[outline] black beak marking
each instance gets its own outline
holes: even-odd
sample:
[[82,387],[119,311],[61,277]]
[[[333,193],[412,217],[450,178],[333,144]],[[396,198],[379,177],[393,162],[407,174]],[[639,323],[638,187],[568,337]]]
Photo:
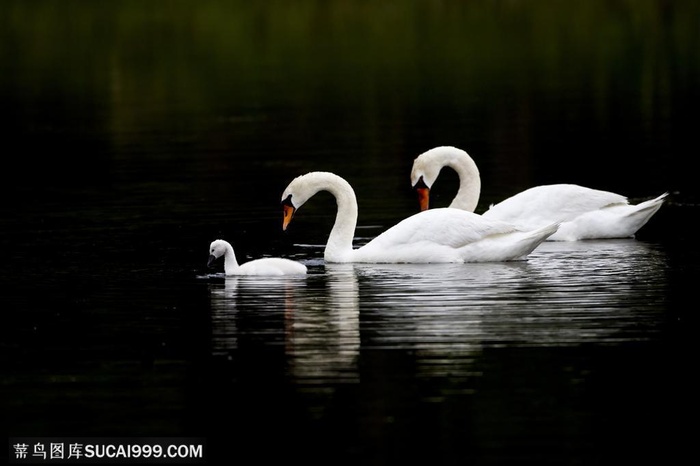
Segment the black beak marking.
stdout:
[[214,265],[217,259],[214,255],[209,255],[207,263],[207,267],[211,269]]
[[290,193],[285,199],[281,201],[281,205],[286,206],[284,205],[289,206],[294,208],[294,206],[292,202],[292,196]]
[[417,182],[413,187],[415,189],[429,189],[423,178],[423,176],[421,176]]

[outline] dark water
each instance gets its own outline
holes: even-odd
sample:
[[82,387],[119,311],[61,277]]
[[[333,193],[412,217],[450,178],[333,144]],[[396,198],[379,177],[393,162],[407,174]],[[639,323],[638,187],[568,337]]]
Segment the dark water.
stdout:
[[[0,5],[0,81],[2,149],[0,239],[0,425],[5,436],[66,436],[197,437],[207,439],[208,458],[303,461],[308,463],[393,464],[417,460],[437,464],[623,464],[643,459],[676,464],[691,450],[688,423],[696,422],[691,333],[695,326],[693,290],[699,274],[694,225],[698,217],[698,192],[693,165],[700,99],[700,6],[695,2],[589,2],[575,7],[556,2],[219,2],[6,2]],[[418,209],[408,178],[413,157],[431,147],[450,144],[468,150],[481,169],[483,190],[478,210],[536,183],[572,182],[626,194],[635,202],[669,191],[671,199],[634,239],[543,244],[525,262],[463,265],[325,265],[321,254],[336,211],[331,196],[319,195],[300,209],[289,231],[282,233],[279,196],[291,178],[312,170],[330,170],[346,178],[356,189],[360,211],[357,245]],[[208,244],[219,236],[233,243],[240,261],[274,255],[298,258],[310,267],[307,278],[232,279],[206,267]],[[456,176],[445,171],[433,193],[436,205],[446,205],[456,189]]]

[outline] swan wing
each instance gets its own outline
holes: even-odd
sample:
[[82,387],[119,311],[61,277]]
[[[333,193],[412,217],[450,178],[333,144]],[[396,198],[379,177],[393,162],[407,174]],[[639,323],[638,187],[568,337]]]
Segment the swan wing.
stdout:
[[645,225],[648,221],[660,208],[669,193],[665,193],[655,198],[635,205],[627,204],[615,204],[585,213],[568,222],[564,222],[557,233],[549,238],[551,240],[570,241],[599,238],[624,238],[633,237],[640,228]]
[[516,231],[515,227],[507,223],[484,218],[471,212],[448,208],[437,208],[415,214],[403,220],[380,235],[370,242],[383,246],[390,246],[398,244],[410,244],[422,242],[434,243],[456,248],[478,241],[488,236]]
[[493,206],[482,215],[486,218],[510,222],[523,227],[531,228],[555,222],[566,222],[586,213],[617,205],[627,205],[627,198],[618,194],[589,188],[571,184],[557,184],[536,186],[519,193]]
[[289,275],[306,274],[307,270],[305,265],[288,259],[280,258],[263,258],[247,262],[241,265],[236,271],[236,275]]
[[486,219],[471,212],[448,208],[425,210],[403,220],[375,238],[364,246],[354,251],[354,260],[360,262],[463,262],[472,260],[468,256],[469,247],[486,239],[510,235],[519,231],[508,223]]

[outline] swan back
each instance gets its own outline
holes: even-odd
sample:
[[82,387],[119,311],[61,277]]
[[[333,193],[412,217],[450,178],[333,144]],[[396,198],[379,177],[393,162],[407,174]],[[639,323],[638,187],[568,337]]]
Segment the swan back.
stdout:
[[508,223],[486,219],[474,213],[452,208],[439,208],[421,212],[405,219],[375,238],[364,246],[354,251],[353,260],[357,262],[405,262],[409,263],[482,262],[520,260],[531,252],[543,241],[557,230],[556,224],[534,231],[520,231]]
[[304,264],[289,259],[281,258],[261,258],[242,264],[233,275],[263,275],[267,276],[284,275],[301,275],[307,273],[307,268]]
[[621,195],[571,184],[556,184],[552,185],[542,185],[530,188],[515,195],[491,207],[482,215],[489,218],[525,225],[532,221],[532,226],[552,221],[566,222],[586,213],[617,205],[627,205],[627,198]]
[[560,229],[548,240],[565,241],[574,241],[586,239],[619,238],[632,237],[654,214],[661,206],[667,194],[662,195],[654,199],[634,205],[630,204],[625,196],[618,194],[570,184],[556,184],[532,187],[493,206],[482,215],[486,218],[510,222],[521,228],[530,229],[552,222],[561,222]]

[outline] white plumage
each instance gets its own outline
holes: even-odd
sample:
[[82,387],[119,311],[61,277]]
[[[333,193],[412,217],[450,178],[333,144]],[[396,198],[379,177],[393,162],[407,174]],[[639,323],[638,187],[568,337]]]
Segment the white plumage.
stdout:
[[[631,205],[625,196],[572,184],[555,184],[533,187],[504,200],[488,209],[481,217],[512,223],[521,229],[535,229],[556,222],[560,223],[559,229],[548,240],[572,241],[586,239],[620,238],[631,237],[653,216],[661,206],[668,193],[636,205]],[[458,173],[461,187],[449,207],[473,212],[478,203],[481,185],[478,169],[472,158],[464,151],[454,147],[444,146],[432,149],[420,155],[414,160],[410,181],[419,191],[422,209],[428,209],[429,188],[434,184],[442,167],[450,167]]]
[[263,276],[286,275],[295,275],[306,274],[307,270],[306,265],[284,258],[263,258],[250,261],[239,265],[236,258],[233,248],[230,243],[224,240],[216,240],[211,243],[209,251],[210,253],[208,264],[210,267],[215,260],[223,256],[224,258],[224,269],[226,275],[259,275]]
[[352,243],[358,215],[357,201],[353,189],[343,178],[329,172],[312,172],[296,178],[288,186],[282,196],[285,212],[283,228],[287,227],[294,212],[319,191],[327,191],[334,195],[338,206],[335,223],[329,236],[324,255],[326,262],[407,263],[452,262],[484,262],[518,260],[526,256],[558,228],[555,223],[533,231],[522,231],[507,223],[482,217],[473,213],[455,209],[436,209],[416,214],[400,222],[361,247],[354,250]]

